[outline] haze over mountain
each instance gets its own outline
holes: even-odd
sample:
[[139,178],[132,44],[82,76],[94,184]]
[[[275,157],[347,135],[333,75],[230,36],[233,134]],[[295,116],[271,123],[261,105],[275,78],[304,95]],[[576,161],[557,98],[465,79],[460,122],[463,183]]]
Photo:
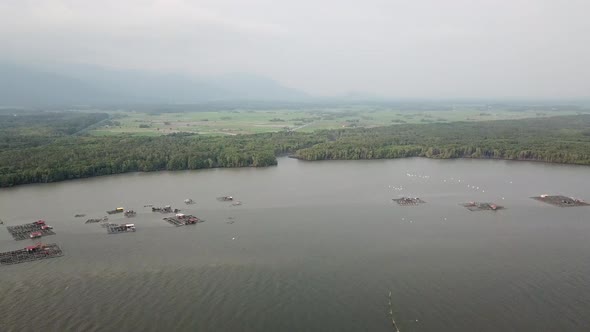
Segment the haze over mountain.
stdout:
[[0,69],[0,105],[6,106],[60,104],[97,104],[120,103],[190,103],[225,100],[301,100],[309,97],[305,93],[285,87],[270,79],[256,75],[244,74],[228,74],[211,77],[192,77],[176,74],[165,74],[136,70],[117,70],[91,66],[62,66],[48,70],[30,67],[1,64]]
[[[586,0],[523,0],[515,1],[415,0],[320,1],[216,0],[186,1],[182,0],[126,1],[0,0],[0,62],[53,66],[57,64],[90,64],[102,67],[153,73],[176,73],[171,77],[159,76],[164,82],[162,99],[185,101],[200,96],[217,97],[238,86],[237,96],[249,95],[258,98],[258,88],[270,88],[264,98],[275,98],[285,91],[259,79],[240,79],[218,86],[217,78],[230,73],[246,73],[275,80],[283,85],[317,96],[341,96],[350,92],[394,98],[590,98],[590,45],[588,41],[590,2]],[[142,88],[124,89],[125,95],[155,97],[145,92],[158,90],[149,80]],[[215,79],[192,82],[191,77],[209,77]],[[94,81],[83,81],[93,86]]]

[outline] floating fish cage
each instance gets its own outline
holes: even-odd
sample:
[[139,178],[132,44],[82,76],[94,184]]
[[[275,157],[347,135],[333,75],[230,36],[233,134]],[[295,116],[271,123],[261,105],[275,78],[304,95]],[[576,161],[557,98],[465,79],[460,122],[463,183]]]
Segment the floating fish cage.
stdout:
[[89,219],[84,223],[96,223],[106,221],[108,221],[108,216],[107,218],[106,216],[102,218]]
[[551,196],[549,195],[540,195],[542,196],[530,197],[533,199],[549,204],[561,207],[587,206],[590,204],[582,200],[571,197],[568,197],[560,195]]
[[401,197],[403,198],[393,199],[392,198],[393,201],[402,206],[415,206],[421,204],[426,203],[426,202],[419,198]]
[[152,207],[152,212],[159,212],[164,214],[169,213],[177,213],[181,211],[182,210],[175,208],[176,209],[172,209],[172,207],[168,205],[164,207]]
[[63,252],[62,251],[57,244],[44,244],[46,245],[38,244],[40,245],[30,246],[26,248],[18,250],[0,253],[0,265],[9,265],[33,261],[63,256]]
[[111,224],[111,225],[106,226],[107,232],[109,234],[114,234],[130,232],[134,232],[137,230],[136,229],[134,224],[124,224],[120,225],[114,224],[116,225]]
[[459,204],[467,208],[468,210],[473,211],[484,211],[489,210],[493,211],[505,209],[503,206],[500,206],[493,203],[483,202],[471,202],[467,203]]
[[44,222],[38,221],[38,222],[20,225],[12,226],[7,226],[8,232],[12,235],[15,240],[21,240],[32,239],[31,234],[34,233],[41,234],[34,237],[38,237],[51,235],[55,235],[55,233],[52,229],[52,227],[45,224]]
[[204,220],[198,218],[192,215],[177,214],[175,217],[171,217],[163,218],[163,220],[164,220],[171,224],[175,226],[193,225],[199,223],[204,222]]
[[124,216],[128,218],[133,217],[135,217],[137,213],[133,210],[128,210],[124,212]]

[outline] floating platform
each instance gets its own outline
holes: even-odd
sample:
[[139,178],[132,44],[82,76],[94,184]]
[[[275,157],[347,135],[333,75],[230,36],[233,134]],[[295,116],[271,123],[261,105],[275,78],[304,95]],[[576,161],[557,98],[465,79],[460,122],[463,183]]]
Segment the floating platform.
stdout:
[[110,234],[114,234],[131,232],[135,232],[136,230],[134,224],[126,224],[118,225],[116,224],[106,225],[107,233]]
[[64,255],[62,251],[57,244],[39,244],[34,246],[30,246],[23,249],[12,251],[0,253],[0,265],[9,265],[33,261],[50,258],[59,257]]
[[530,197],[533,199],[549,204],[561,207],[587,206],[590,204],[582,200],[571,197],[568,197],[560,195],[551,196],[549,195],[540,195],[542,196]]
[[484,211],[488,210],[495,211],[505,209],[503,206],[496,205],[495,203],[481,202],[471,202],[467,203],[459,204],[467,208],[468,210],[473,211]]
[[393,199],[392,200],[400,205],[405,206],[415,206],[417,205],[426,203],[426,202],[419,198],[401,197],[403,198]]
[[137,213],[133,210],[128,210],[124,212],[124,216],[128,218],[133,217],[135,217]]
[[108,217],[104,216],[106,217],[100,218],[90,219],[86,220],[85,224],[86,223],[96,223],[106,221],[108,221]]
[[177,214],[175,217],[171,217],[163,218],[163,220],[164,220],[175,226],[193,225],[199,223],[204,222],[204,220],[198,218],[192,215]]
[[109,214],[123,213],[124,212],[124,208],[120,207],[121,208],[117,208],[114,210],[107,211],[108,215]]
[[181,211],[180,209],[172,209],[170,205],[168,205],[162,208],[160,207],[152,207],[152,212],[168,213],[177,213]]
[[38,237],[42,236],[55,235],[55,232],[53,231],[51,226],[46,225],[44,221],[40,220],[39,221],[32,223],[20,225],[12,226],[7,226],[8,232],[12,235],[15,240],[22,240],[31,239],[31,233],[40,233]]

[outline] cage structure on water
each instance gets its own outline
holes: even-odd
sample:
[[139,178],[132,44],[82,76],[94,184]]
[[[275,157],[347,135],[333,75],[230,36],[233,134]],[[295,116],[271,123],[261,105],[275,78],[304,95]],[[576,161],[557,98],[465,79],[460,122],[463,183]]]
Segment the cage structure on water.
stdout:
[[544,194],[539,196],[531,197],[532,198],[539,201],[553,205],[561,207],[587,206],[590,204],[582,200],[571,197],[568,197],[560,195],[551,196],[551,195]]
[[47,225],[44,220],[39,220],[32,223],[20,225],[12,226],[7,226],[7,229],[12,236],[16,240],[22,240],[36,238],[51,235],[55,235],[55,232],[53,231],[51,226]]
[[393,199],[392,200],[400,205],[405,206],[415,206],[420,204],[427,203],[421,199],[417,197],[413,198],[409,197],[401,197],[403,198]]
[[27,246],[26,248],[18,250],[0,253],[0,265],[8,265],[21,263],[63,256],[63,252],[62,251],[57,244],[40,244],[31,246]]
[[133,210],[128,210],[124,212],[124,216],[128,218],[133,217],[135,217],[137,213]]
[[109,234],[114,234],[130,232],[135,232],[136,230],[135,225],[133,224],[124,224],[118,225],[116,224],[106,225],[108,235]]
[[179,213],[173,217],[162,218],[164,220],[175,226],[193,225],[199,223],[204,222],[204,220],[198,218],[192,215],[187,215]]
[[123,213],[124,212],[124,208],[122,207],[118,207],[120,208],[117,208],[113,210],[107,211],[108,215],[109,214]]
[[459,204],[467,208],[468,210],[473,211],[482,211],[489,210],[493,211],[505,209],[504,208],[503,206],[496,205],[495,203],[481,202],[470,202],[461,204]]
[[169,205],[166,205],[166,206],[162,208],[160,207],[152,207],[152,212],[169,213],[177,213],[181,211],[180,209],[171,209],[173,208]]
[[108,217],[106,216],[102,218],[99,218],[89,219],[84,223],[96,223],[106,221],[108,221]]

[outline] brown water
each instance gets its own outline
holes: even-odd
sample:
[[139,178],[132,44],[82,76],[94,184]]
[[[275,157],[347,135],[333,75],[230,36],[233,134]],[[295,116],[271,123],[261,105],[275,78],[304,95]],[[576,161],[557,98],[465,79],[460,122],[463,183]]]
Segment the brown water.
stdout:
[[[259,169],[230,169],[121,175],[0,190],[0,217],[9,225],[29,222],[42,218],[55,227],[57,235],[44,238],[47,243],[56,242],[64,249],[65,257],[11,266],[0,266],[0,331],[392,331],[387,294],[392,291],[393,313],[401,331],[584,331],[590,329],[590,207],[558,208],[527,198],[542,193],[557,193],[590,199],[590,168],[522,162],[412,159],[381,161],[334,161],[309,163],[281,157],[278,167]],[[97,224],[84,224],[85,219],[103,217],[106,210],[121,206],[140,212],[135,219],[110,215],[111,222],[133,221],[139,230],[135,233],[109,235]],[[161,220],[163,216],[143,207],[147,204],[173,205],[207,220],[203,224],[176,228]],[[471,212],[457,204],[468,201],[493,201],[506,206],[507,210]],[[0,251],[20,249],[32,241],[14,241],[4,227],[0,229]],[[419,196],[428,203],[417,207],[399,207],[390,200],[403,195]],[[244,203],[235,208],[214,198],[230,194]],[[184,198],[194,198],[196,205],[184,205]],[[86,218],[73,218],[75,213],[86,213]]]

